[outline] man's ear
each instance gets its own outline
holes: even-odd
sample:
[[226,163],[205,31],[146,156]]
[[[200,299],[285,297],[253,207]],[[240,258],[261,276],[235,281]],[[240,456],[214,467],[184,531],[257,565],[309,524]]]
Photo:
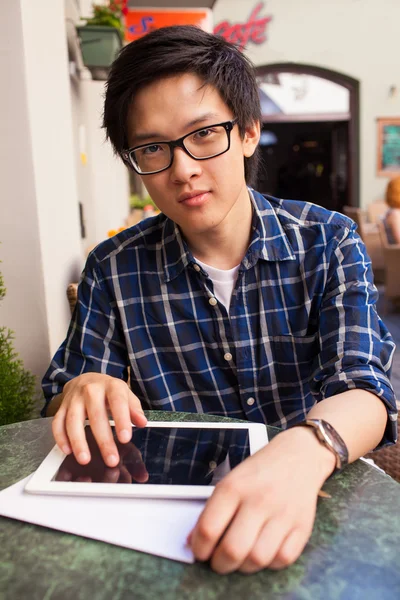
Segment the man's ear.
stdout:
[[250,125],[246,127],[244,137],[242,141],[243,152],[244,156],[248,158],[253,155],[259,142],[260,138],[260,121],[256,121]]

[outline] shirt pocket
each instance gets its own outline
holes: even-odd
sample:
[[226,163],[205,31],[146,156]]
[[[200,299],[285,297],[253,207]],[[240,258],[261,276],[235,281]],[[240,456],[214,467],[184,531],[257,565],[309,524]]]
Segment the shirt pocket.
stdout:
[[264,349],[267,363],[270,367],[270,373],[271,383],[277,384],[281,393],[288,394],[292,394],[299,390],[302,394],[302,386],[307,385],[308,390],[308,384],[315,366],[315,361],[319,353],[319,343],[318,334],[317,332],[312,335],[288,335],[270,336],[264,340]]

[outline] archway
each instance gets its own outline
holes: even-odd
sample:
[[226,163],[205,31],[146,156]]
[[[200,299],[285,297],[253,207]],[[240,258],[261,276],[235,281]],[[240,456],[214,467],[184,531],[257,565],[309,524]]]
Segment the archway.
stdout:
[[260,144],[264,164],[256,186],[260,191],[287,198],[309,200],[327,208],[341,211],[344,205],[359,206],[359,82],[344,74],[315,66],[291,63],[258,66],[256,70],[262,108],[263,129]]

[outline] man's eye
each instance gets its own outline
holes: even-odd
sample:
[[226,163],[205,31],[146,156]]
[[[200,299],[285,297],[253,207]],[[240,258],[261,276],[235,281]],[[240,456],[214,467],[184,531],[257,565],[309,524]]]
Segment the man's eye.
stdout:
[[209,128],[196,132],[195,137],[202,139],[203,139],[210,136],[214,131],[213,129]]
[[159,145],[153,144],[155,145],[148,146],[142,149],[142,154],[146,155],[153,154],[154,154],[160,151],[161,150],[161,146]]

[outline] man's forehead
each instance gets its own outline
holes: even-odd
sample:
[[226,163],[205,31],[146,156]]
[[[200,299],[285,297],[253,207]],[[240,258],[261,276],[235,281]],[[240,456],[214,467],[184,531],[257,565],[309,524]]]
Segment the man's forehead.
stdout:
[[214,87],[204,83],[199,77],[190,74],[158,80],[143,88],[133,100],[128,111],[127,127],[130,144],[137,145],[150,139],[174,139],[205,124],[211,124],[231,118],[230,111],[218,92]]

